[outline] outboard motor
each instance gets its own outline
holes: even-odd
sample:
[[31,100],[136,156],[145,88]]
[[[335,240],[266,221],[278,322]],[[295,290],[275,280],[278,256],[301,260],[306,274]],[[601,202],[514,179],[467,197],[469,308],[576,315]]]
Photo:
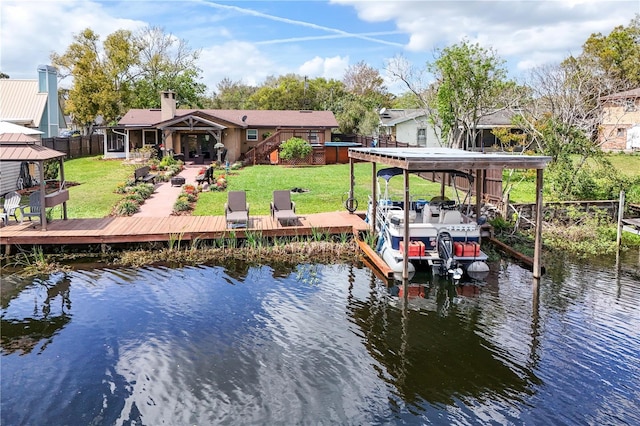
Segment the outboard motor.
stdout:
[[453,253],[453,241],[450,234],[447,232],[439,232],[437,239],[437,244],[439,257],[443,260],[440,266],[439,274],[442,276],[451,275],[452,278],[455,284],[461,279],[463,273],[461,268],[454,264]]

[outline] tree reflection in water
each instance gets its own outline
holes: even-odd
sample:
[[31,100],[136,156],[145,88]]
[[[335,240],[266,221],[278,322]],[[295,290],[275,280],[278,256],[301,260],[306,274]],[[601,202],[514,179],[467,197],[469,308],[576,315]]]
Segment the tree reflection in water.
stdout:
[[[38,353],[41,353],[52,340],[53,336],[62,330],[71,320],[70,279],[64,274],[52,275],[48,280],[35,279],[30,286],[40,287],[43,291],[35,292],[36,297],[31,315],[19,318],[9,318],[3,317],[0,321],[0,346],[5,354],[20,352],[24,354],[31,353],[36,347],[40,346]],[[12,299],[3,300],[3,308],[10,305]],[[14,298],[18,296],[19,292],[12,292]]]

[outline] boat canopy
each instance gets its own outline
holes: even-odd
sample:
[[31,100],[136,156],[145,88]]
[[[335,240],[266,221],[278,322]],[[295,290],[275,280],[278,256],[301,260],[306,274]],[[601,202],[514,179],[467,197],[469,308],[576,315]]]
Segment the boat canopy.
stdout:
[[[467,178],[469,182],[473,183],[474,179],[473,175],[459,170],[455,170],[408,170],[408,173],[442,173],[449,174],[455,177],[462,177]],[[377,173],[377,177],[385,179],[388,182],[391,178],[395,176],[402,175],[404,170],[398,167],[391,167],[389,168],[380,169]]]

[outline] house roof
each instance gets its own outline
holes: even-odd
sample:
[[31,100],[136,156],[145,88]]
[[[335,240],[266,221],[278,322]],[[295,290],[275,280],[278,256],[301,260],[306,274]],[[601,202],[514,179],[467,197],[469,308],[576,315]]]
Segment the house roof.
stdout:
[[636,88],[636,89],[629,90],[621,92],[615,93],[605,96],[600,97],[600,100],[626,99],[631,98],[639,98],[640,96],[640,88]]
[[[424,109],[385,109],[380,115],[380,119],[381,125],[390,127],[405,122],[418,119],[426,116]],[[515,114],[513,111],[503,109],[494,111],[480,117],[478,124],[478,128],[512,127],[512,119]]]
[[37,80],[0,79],[0,120],[7,121],[35,128],[39,127],[47,102],[47,93],[40,93]]
[[390,127],[408,121],[413,120],[417,118],[426,116],[426,115],[423,109],[386,109],[380,113],[380,121],[382,126]]
[[[18,141],[15,140],[11,141],[0,140],[0,145],[2,149],[0,151],[0,161],[43,161],[67,156],[65,153],[55,150],[46,147],[38,144],[31,137],[24,135],[19,139],[27,138],[31,138],[32,142]],[[6,134],[2,136],[4,137],[7,135],[16,135],[14,134]]]
[[[199,109],[177,109],[175,117],[184,116],[198,112],[205,114],[214,119],[219,119],[240,127],[312,127],[335,128],[339,126],[332,111],[309,111],[287,110],[233,110]],[[118,123],[118,127],[153,127],[161,122],[161,109],[130,109]],[[243,122],[243,116],[247,117]]]

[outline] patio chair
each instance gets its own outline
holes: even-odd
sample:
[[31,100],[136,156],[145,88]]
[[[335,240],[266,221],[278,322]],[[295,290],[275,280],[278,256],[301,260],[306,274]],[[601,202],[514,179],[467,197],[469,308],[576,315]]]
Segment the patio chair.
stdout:
[[[21,219],[21,224],[27,217],[31,222],[31,218],[34,217],[41,219],[41,208],[40,191],[34,191],[29,197],[29,205],[24,205],[20,206],[22,216]],[[27,207],[30,211],[26,211]]]
[[18,222],[17,211],[20,206],[21,196],[17,192],[13,191],[5,195],[2,214],[0,212],[0,218],[4,224],[4,225],[8,225],[9,216],[13,216],[16,222]]
[[282,224],[290,224],[297,221],[298,217],[295,212],[295,202],[291,201],[290,192],[289,190],[277,190],[273,192],[273,200],[270,207],[271,211],[271,216],[277,221]]
[[246,195],[245,191],[228,191],[228,199],[224,206],[226,223],[228,227],[248,227],[249,211],[249,205],[246,201]]

